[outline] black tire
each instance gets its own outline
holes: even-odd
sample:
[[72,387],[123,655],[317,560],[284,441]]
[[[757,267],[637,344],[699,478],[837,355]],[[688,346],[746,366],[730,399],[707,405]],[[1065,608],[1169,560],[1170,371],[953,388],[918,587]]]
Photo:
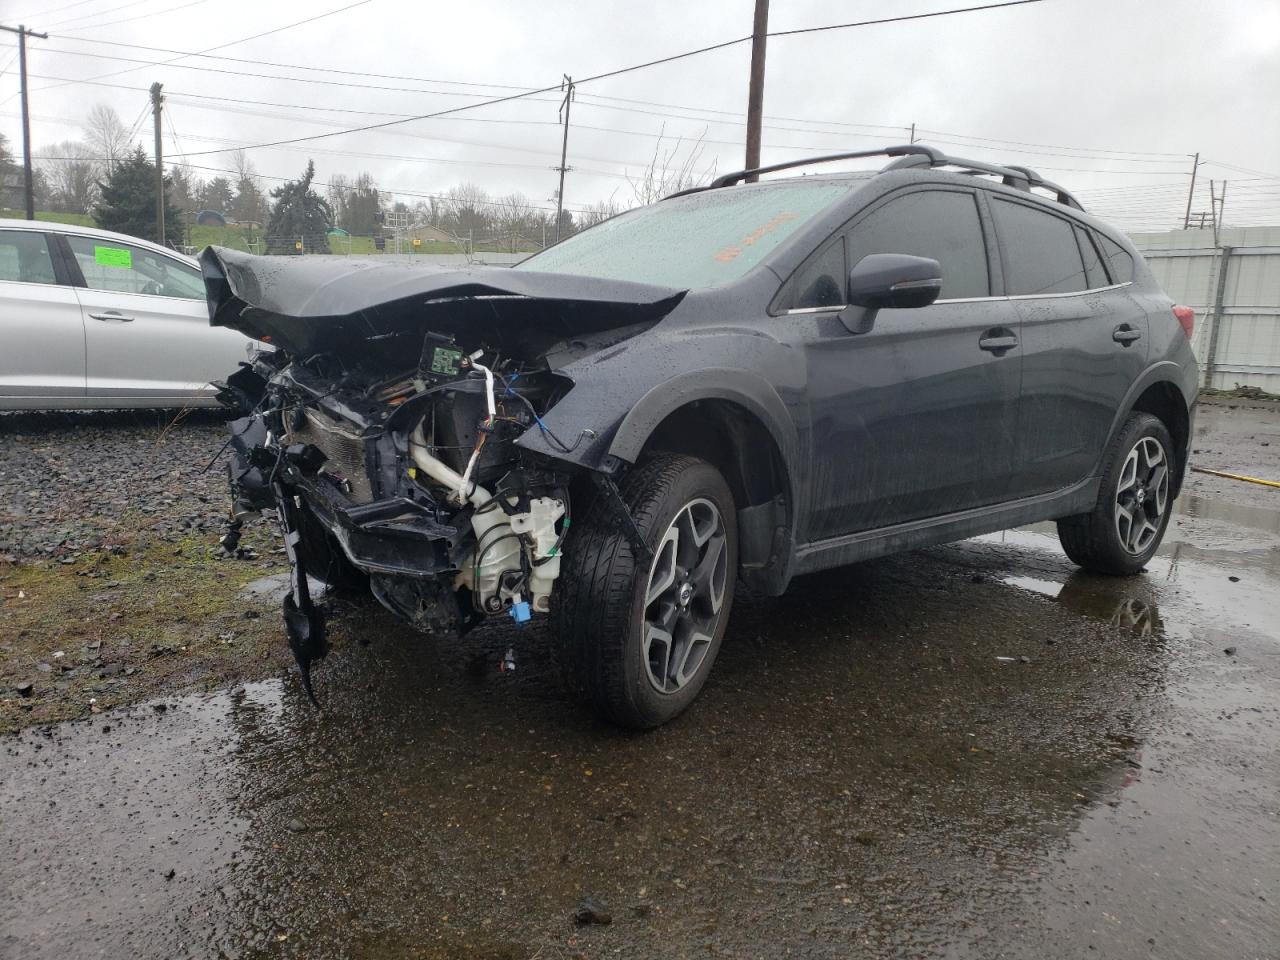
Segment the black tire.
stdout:
[[[1142,571],[1159,546],[1172,513],[1173,489],[1177,453],[1168,430],[1159,419],[1149,413],[1135,412],[1129,417],[1107,448],[1097,502],[1091,512],[1062,519],[1057,522],[1060,543],[1068,557],[1079,566],[1091,572],[1112,575],[1131,575]],[[1162,452],[1164,470],[1160,479],[1143,478],[1152,443],[1157,444]],[[1135,468],[1139,474],[1131,493],[1120,489],[1128,480],[1126,466],[1133,455],[1137,457]],[[1126,509],[1134,516],[1126,523],[1124,518]]]
[[[659,726],[683,712],[699,694],[715,660],[731,610],[737,567],[736,515],[733,497],[721,475],[709,464],[694,457],[660,454],[633,469],[618,486],[644,539],[655,555],[653,568],[638,563],[603,497],[595,497],[582,521],[575,516],[572,537],[564,546],[565,562],[558,579],[555,630],[558,656],[568,685],[603,718],[629,729],[647,729]],[[677,544],[665,540],[685,511],[697,511],[704,518],[712,516],[705,503],[713,505],[722,525],[723,547],[717,546],[713,533],[699,550],[723,550],[723,558],[712,562],[717,571],[725,563],[722,598],[712,626],[696,636],[711,638],[697,641],[699,659],[685,679],[678,678],[684,667],[677,667],[669,690],[658,690],[656,672],[667,686],[669,668],[651,642],[649,651],[661,662],[657,668],[645,652],[645,639],[651,631],[645,613],[652,615],[661,601],[645,603],[653,570],[668,558],[675,570]],[[684,609],[713,610],[712,591],[696,590],[685,596],[673,586]],[[667,661],[678,659],[677,640],[666,643]]]

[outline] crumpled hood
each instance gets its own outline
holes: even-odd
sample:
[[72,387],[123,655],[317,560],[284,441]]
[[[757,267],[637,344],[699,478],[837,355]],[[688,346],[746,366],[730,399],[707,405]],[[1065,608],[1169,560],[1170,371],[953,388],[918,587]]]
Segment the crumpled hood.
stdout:
[[551,343],[570,336],[659,320],[679,303],[686,291],[614,280],[495,267],[445,268],[367,258],[257,256],[221,247],[207,247],[200,255],[212,326],[226,326],[299,355],[367,346],[370,353],[394,356],[409,345],[396,342],[430,332],[457,336],[462,341],[483,337],[500,339],[511,349]]

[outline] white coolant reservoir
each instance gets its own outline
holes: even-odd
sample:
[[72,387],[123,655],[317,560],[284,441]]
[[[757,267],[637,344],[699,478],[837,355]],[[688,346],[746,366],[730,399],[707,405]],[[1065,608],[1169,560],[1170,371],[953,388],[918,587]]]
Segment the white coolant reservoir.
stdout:
[[528,546],[532,570],[528,582],[532,606],[535,611],[545,613],[550,611],[550,595],[560,569],[560,556],[556,550],[557,534],[555,526],[565,512],[565,506],[562,500],[551,498],[535,498],[530,501],[529,511],[510,515],[509,521],[512,532],[523,535]]

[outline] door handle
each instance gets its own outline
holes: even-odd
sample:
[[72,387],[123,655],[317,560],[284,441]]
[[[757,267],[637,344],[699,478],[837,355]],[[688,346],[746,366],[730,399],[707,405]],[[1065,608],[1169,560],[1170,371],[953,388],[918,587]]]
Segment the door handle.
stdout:
[[1128,324],[1122,324],[1113,331],[1112,338],[1115,342],[1119,343],[1126,347],[1141,338],[1142,333]]
[[1005,329],[996,329],[986,332],[979,341],[979,348],[999,356],[1018,345],[1018,339],[1016,335]]
[[108,310],[101,313],[90,313],[89,316],[94,319],[111,322],[134,322],[134,317],[130,316],[126,316],[114,310]]

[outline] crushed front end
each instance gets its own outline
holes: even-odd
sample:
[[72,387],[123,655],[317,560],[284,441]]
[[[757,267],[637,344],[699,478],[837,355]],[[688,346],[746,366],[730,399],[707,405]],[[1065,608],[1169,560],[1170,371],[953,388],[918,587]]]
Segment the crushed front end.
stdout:
[[[331,274],[308,278],[315,267],[294,268],[281,290],[278,263],[212,249],[202,256],[213,322],[235,327],[278,348],[228,377],[222,396],[248,414],[231,424],[232,540],[245,518],[269,509],[279,517],[292,570],[292,589],[284,604],[285,626],[309,696],[311,663],[326,654],[324,614],[311,595],[308,577],[336,586],[366,588],[405,623],[425,632],[465,631],[487,615],[506,614],[519,624],[550,611],[570,516],[569,486],[583,467],[571,454],[598,438],[586,424],[572,436],[556,436],[541,418],[574,385],[546,359],[557,350],[581,353],[630,337],[666,312],[655,293],[647,304],[554,299],[484,287],[444,275],[419,272],[410,294],[379,302],[379,288],[405,281],[402,270],[374,277],[362,270],[335,292]],[[535,430],[559,456],[525,450],[515,441]],[[323,307],[313,295],[328,283]],[[276,290],[262,292],[267,280],[277,281]],[[563,346],[576,329],[582,340]]]

